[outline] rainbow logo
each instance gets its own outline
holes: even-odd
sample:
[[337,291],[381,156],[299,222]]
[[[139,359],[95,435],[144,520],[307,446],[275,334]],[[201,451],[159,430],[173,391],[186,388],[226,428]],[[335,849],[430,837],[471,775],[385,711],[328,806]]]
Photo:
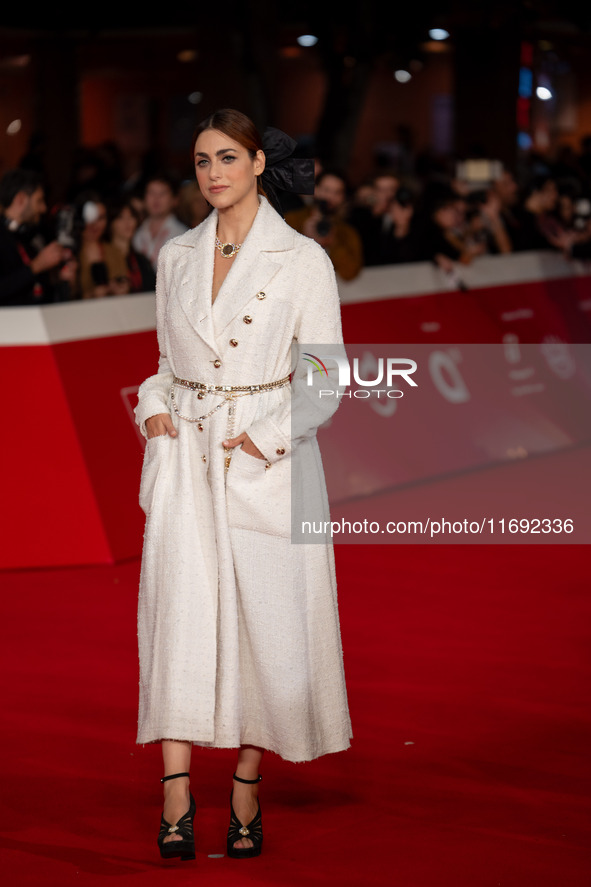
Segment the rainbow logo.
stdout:
[[324,364],[321,359],[314,355],[306,352],[304,352],[305,357],[303,358],[310,363],[322,374],[322,371],[328,378],[328,372]]

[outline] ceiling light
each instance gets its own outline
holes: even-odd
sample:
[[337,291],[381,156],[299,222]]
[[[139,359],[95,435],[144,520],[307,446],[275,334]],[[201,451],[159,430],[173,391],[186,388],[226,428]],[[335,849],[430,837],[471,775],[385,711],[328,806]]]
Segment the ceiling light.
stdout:
[[551,90],[546,87],[542,86],[538,86],[536,90],[536,94],[539,99],[543,101],[547,101],[553,97]]
[[297,39],[297,41],[300,46],[309,47],[316,45],[318,41],[318,37],[314,35],[308,34],[300,35]]

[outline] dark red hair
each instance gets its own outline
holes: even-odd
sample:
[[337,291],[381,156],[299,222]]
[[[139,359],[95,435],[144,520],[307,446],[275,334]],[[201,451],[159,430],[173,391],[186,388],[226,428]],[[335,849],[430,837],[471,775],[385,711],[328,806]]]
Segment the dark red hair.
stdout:
[[[216,130],[226,135],[246,149],[253,160],[259,150],[264,152],[262,139],[253,121],[246,115],[236,109],[221,109],[216,111],[200,123],[193,134],[192,145],[192,156],[194,156],[195,146],[200,135],[207,130]],[[257,182],[258,193],[265,195],[259,175]]]

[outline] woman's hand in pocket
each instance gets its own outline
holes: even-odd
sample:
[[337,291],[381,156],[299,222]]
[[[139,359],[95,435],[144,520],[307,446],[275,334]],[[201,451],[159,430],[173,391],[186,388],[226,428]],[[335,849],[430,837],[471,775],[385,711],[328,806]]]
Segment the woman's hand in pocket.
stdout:
[[163,436],[168,433],[171,437],[177,437],[177,432],[173,424],[170,414],[166,413],[161,413],[148,418],[145,423],[147,435],[148,439],[159,436]]
[[233,448],[242,444],[242,450],[247,454],[253,457],[263,460],[266,458],[254,444],[245,431],[241,434],[234,438],[223,441],[223,446],[226,448]]

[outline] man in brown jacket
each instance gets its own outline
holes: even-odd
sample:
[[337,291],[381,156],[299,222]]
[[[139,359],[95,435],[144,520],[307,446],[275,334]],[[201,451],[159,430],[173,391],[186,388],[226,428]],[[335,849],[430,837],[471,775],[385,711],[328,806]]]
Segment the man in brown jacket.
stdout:
[[313,205],[287,213],[285,219],[288,224],[300,233],[312,238],[325,249],[331,260],[336,274],[344,280],[351,280],[359,274],[363,266],[363,254],[361,240],[355,229],[343,220],[342,216],[345,208],[347,191],[345,179],[340,173],[327,169],[321,172],[316,180]]

